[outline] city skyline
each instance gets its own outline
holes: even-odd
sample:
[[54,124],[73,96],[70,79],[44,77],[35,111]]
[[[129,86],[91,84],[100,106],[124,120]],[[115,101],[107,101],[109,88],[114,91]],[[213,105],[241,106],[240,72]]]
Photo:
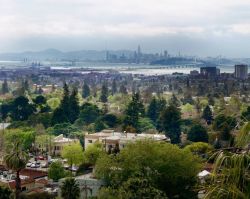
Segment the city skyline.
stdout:
[[250,41],[250,15],[248,11],[250,7],[250,1],[241,0],[237,1],[229,0],[223,0],[218,2],[214,0],[208,2],[204,0],[176,0],[178,1],[160,0],[156,1],[150,0],[145,1],[139,0],[129,1],[111,0],[104,1],[98,0],[88,0],[84,1],[76,0],[37,0],[31,1],[1,0],[0,17],[0,40],[1,44],[0,53],[7,52],[38,51],[49,48],[55,48],[63,51],[82,50],[128,49],[133,50],[136,44],[141,44],[145,52],[153,53],[167,49],[175,55],[180,51],[184,54],[190,55],[207,56],[248,57]]

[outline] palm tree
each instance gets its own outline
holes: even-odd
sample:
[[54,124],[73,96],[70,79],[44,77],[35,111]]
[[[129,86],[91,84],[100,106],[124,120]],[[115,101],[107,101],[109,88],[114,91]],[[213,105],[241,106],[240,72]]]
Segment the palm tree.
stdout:
[[61,195],[63,199],[78,199],[80,195],[80,189],[74,178],[67,178],[63,183],[61,187]]
[[14,142],[10,152],[4,157],[5,163],[8,169],[10,169],[16,172],[15,187],[15,198],[17,199],[21,198],[19,196],[21,192],[21,186],[20,171],[25,168],[26,164],[28,161],[28,155],[23,150],[21,143],[17,141],[18,142]]
[[212,178],[207,188],[207,192],[205,198],[206,199],[250,199],[250,153],[248,148],[244,148],[249,144],[250,123],[246,123],[241,129],[237,136],[236,143],[237,148],[234,148],[236,152],[220,151],[215,154],[215,161]]

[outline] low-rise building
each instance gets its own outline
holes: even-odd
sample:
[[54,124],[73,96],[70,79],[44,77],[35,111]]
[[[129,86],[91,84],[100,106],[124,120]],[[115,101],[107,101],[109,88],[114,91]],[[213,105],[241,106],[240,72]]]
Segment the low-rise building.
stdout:
[[119,147],[119,149],[120,149],[124,148],[127,143],[137,141],[135,140],[150,139],[157,141],[161,141],[170,142],[170,139],[164,135],[162,134],[149,134],[141,133],[141,134],[122,132],[116,132],[113,130],[103,130],[103,131],[91,134],[89,134],[85,135],[85,149],[90,145],[96,142],[99,142],[103,144],[104,148],[106,151],[114,149],[115,147]]
[[53,143],[52,154],[57,156],[61,155],[61,153],[64,147],[70,144],[77,143],[79,143],[79,140],[77,139],[73,139],[64,137],[62,133],[61,135],[58,136],[53,139]]
[[[34,170],[30,169],[22,169],[20,173],[21,184],[21,188],[23,192],[28,192],[33,191],[33,190],[38,188],[42,189],[46,186],[48,182],[47,177],[47,172],[43,171]],[[14,190],[16,185],[15,179],[16,177],[15,173],[14,173],[11,171],[2,166],[0,169],[0,186],[4,186],[10,188],[8,189]]]

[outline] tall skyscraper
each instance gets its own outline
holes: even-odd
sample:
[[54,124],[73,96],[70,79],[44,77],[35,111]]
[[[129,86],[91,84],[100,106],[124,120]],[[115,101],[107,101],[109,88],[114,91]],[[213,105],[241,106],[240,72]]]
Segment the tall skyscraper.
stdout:
[[235,65],[235,77],[239,79],[247,79],[248,77],[248,65],[241,64],[239,65]]
[[138,46],[137,53],[137,61],[136,59],[137,64],[139,64],[141,60],[141,54],[142,56],[141,52],[141,48],[139,44]]
[[138,49],[137,52],[140,57],[141,54],[141,49],[140,45],[138,45]]

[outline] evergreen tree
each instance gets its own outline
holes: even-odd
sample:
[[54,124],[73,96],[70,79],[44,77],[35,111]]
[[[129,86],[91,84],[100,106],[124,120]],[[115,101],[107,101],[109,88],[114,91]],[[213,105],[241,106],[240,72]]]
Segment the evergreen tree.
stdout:
[[138,129],[138,125],[139,117],[144,115],[145,112],[143,103],[142,102],[140,99],[140,97],[139,93],[134,93],[132,97],[132,101],[129,104],[125,112],[125,116],[124,123],[125,128],[129,126],[135,128],[137,131]]
[[2,121],[5,121],[7,119],[8,115],[11,110],[11,108],[12,108],[10,104],[5,103],[1,105],[0,108],[1,117]]
[[64,88],[63,86],[64,91],[63,98],[61,102],[60,107],[63,111],[66,117],[69,116],[70,108],[69,109],[70,102],[70,98],[69,100],[70,96],[68,95],[70,95],[68,86],[65,82],[64,84]]
[[112,83],[112,94],[113,96],[116,92],[117,94],[117,86],[115,78]]
[[200,98],[198,97],[195,103],[195,107],[197,111],[197,112],[199,115],[201,111],[201,107]]
[[125,87],[126,86],[122,84],[120,87],[120,88],[119,92],[126,95],[127,93],[128,95],[127,88]]
[[69,99],[69,121],[72,123],[78,118],[80,111],[78,96],[78,91],[76,87],[74,87]]
[[97,119],[97,118],[101,116],[102,114],[101,110],[95,105],[90,103],[84,103],[81,107],[80,115],[79,119],[85,124],[88,125],[95,122]]
[[163,99],[156,99],[154,96],[150,103],[148,108],[147,115],[153,122],[156,125],[160,115],[161,110],[163,110],[166,106],[166,101]]
[[69,122],[70,110],[70,102],[69,89],[67,84],[65,82],[63,87],[64,91],[63,98],[61,101],[60,106],[54,110],[52,118],[52,121],[51,121],[53,125],[58,123],[62,123]]
[[157,121],[158,117],[158,109],[157,111],[158,107],[157,107],[158,105],[157,100],[154,96],[150,103],[148,108],[147,115],[154,123]]
[[171,138],[171,143],[173,143],[175,144],[180,142],[180,138],[181,130],[180,126],[181,114],[179,109],[175,106],[171,104],[171,105],[166,108],[166,109],[162,111],[160,118],[160,123],[161,127],[165,132],[166,135]]
[[2,85],[2,94],[5,94],[9,92],[9,89],[7,80],[5,79]]
[[212,111],[211,110],[208,104],[203,111],[203,113],[202,118],[206,120],[207,124],[211,124],[211,123],[213,119]]
[[106,83],[105,82],[102,86],[101,92],[100,101],[104,103],[108,102],[108,88]]
[[22,96],[15,98],[11,105],[11,116],[13,120],[19,121],[23,121],[28,119],[30,115],[32,115],[35,111],[35,107],[31,104],[30,104],[28,99],[26,97]]
[[230,127],[229,126],[225,121],[221,129],[219,136],[220,136],[220,140],[227,141],[229,141],[231,137],[230,131]]
[[180,102],[176,96],[174,93],[170,99],[169,104],[171,104],[177,107],[181,106],[180,105]]
[[29,92],[30,88],[29,87],[29,83],[27,79],[25,79],[22,83],[22,87],[25,91]]
[[90,96],[90,90],[89,86],[85,80],[82,88],[82,96],[84,99]]
[[199,124],[195,124],[197,125],[192,126],[190,130],[188,132],[188,138],[187,136],[188,140],[189,140],[193,142],[208,142],[208,136],[207,129]]

